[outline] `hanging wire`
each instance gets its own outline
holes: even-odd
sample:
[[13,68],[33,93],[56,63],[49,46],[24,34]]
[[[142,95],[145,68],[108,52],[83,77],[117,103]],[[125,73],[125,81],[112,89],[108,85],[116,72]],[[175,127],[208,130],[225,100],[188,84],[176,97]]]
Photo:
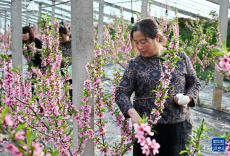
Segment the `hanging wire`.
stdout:
[[132,1],[132,0],[131,1],[131,9],[132,15],[131,19],[132,27],[135,25],[133,25],[134,23],[133,10]]
[[132,0],[131,0],[131,4],[132,16],[133,18],[133,11]]
[[62,7],[62,3],[61,6],[61,14],[62,20],[61,23],[63,27],[64,24],[63,20]]

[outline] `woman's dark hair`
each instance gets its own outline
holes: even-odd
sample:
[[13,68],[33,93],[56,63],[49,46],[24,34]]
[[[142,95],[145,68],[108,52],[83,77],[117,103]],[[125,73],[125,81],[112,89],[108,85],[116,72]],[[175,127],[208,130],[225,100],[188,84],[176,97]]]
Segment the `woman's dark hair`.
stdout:
[[159,28],[159,26],[157,22],[157,21],[150,19],[144,19],[140,21],[135,24],[131,31],[131,38],[133,41],[133,32],[138,31],[142,32],[144,36],[152,39],[155,39],[157,34],[160,34],[160,38],[159,42],[163,42],[163,36]]
[[[24,26],[22,29],[22,33],[24,34],[29,33],[30,41],[31,44],[34,40],[35,42],[35,37],[33,29],[29,26]],[[23,43],[25,42],[24,40]]]
[[70,35],[69,29],[62,25],[62,26],[59,27],[59,33],[62,37],[62,34],[69,35]]

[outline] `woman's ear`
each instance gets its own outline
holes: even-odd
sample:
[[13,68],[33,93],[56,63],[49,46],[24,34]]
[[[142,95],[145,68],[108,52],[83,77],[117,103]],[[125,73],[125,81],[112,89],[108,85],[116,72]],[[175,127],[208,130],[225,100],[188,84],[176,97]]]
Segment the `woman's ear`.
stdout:
[[160,34],[158,32],[156,35],[156,39],[159,43],[160,39]]

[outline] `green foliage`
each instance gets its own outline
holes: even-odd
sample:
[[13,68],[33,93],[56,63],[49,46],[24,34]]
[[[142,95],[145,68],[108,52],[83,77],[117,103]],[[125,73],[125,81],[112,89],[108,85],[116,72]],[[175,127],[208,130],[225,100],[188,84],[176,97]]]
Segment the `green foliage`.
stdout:
[[3,122],[5,117],[9,110],[9,109],[8,105],[7,107],[5,107],[1,113],[1,118],[0,122],[1,120],[0,124],[2,124],[2,122]]
[[145,113],[142,118],[138,116],[138,119],[140,124],[145,123],[149,122],[148,121],[148,117],[146,113]]
[[182,151],[179,154],[187,153],[189,156],[201,155],[202,154],[198,154],[204,148],[200,147],[201,141],[202,140],[209,137],[208,135],[204,135],[203,133],[208,131],[212,131],[214,129],[205,126],[205,123],[203,118],[201,125],[194,130],[191,131],[193,132],[191,140],[188,140],[189,144],[189,146],[185,148],[187,149]]
[[214,134],[220,138],[224,138],[227,142],[229,140],[230,136],[230,130],[228,133],[224,133],[223,135],[215,133]]

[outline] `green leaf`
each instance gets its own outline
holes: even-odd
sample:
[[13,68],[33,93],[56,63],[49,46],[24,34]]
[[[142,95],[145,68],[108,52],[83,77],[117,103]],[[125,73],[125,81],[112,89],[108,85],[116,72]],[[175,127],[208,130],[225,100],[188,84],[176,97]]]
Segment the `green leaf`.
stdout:
[[215,133],[214,132],[215,135],[221,138],[223,138],[223,136],[219,134]]
[[2,112],[2,122],[4,120],[5,116],[8,112],[9,111],[9,107],[7,106]]
[[205,136],[201,136],[201,138],[209,137],[209,135],[203,135]]
[[101,112],[106,112],[107,109],[105,107],[101,107]]
[[166,57],[158,57],[164,60],[165,61],[166,61]]
[[211,54],[219,56],[224,56],[224,54],[220,52],[214,52]]
[[164,96],[163,99],[171,98],[169,96]]
[[157,93],[159,91],[153,90],[149,91],[152,92],[156,92]]
[[27,131],[27,142],[28,146],[30,146],[33,139],[33,135],[31,131]]
[[60,149],[56,149],[52,154],[52,156],[58,156],[59,150]]
[[226,138],[229,138],[230,136],[230,130],[226,136]]
[[14,72],[17,74],[18,74],[18,71],[15,69],[10,70]]
[[143,123],[144,123],[142,118],[138,116],[138,120],[140,124]]
[[189,151],[184,150],[179,153],[180,154],[187,153]]
[[16,133],[25,127],[25,124],[23,124],[19,125],[15,130],[15,134]]
[[53,153],[53,149],[50,147],[46,147],[42,150],[46,153],[48,152],[48,150],[52,153]]

